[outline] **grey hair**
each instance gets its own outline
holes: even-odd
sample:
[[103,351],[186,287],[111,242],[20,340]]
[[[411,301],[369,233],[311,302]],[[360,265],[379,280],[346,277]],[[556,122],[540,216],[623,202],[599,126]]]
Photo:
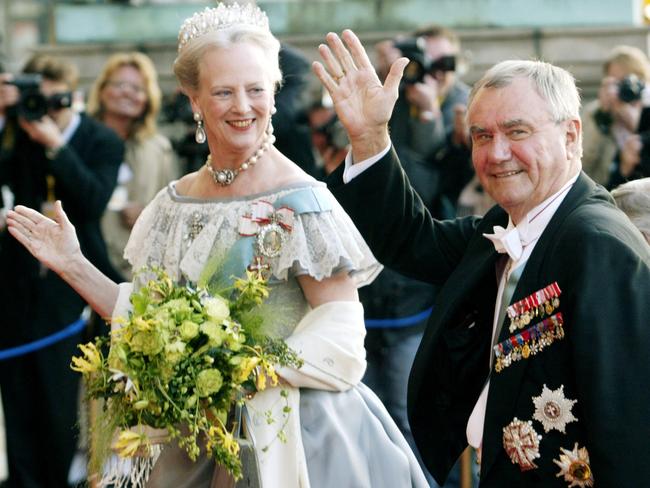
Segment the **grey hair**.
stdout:
[[643,179],[633,180],[623,184],[614,189],[611,193],[616,202],[617,206],[629,217],[632,222],[641,232],[650,238],[650,178],[641,178]]
[[580,118],[580,95],[573,76],[567,71],[561,68],[545,62],[536,60],[509,60],[498,63],[487,71],[480,80],[475,83],[470,93],[468,107],[470,107],[477,93],[483,88],[501,88],[511,84],[517,78],[525,78],[529,79],[540,96],[548,102],[549,111],[554,121],[559,122]]
[[261,48],[267,61],[269,79],[276,89],[281,85],[282,75],[279,64],[280,43],[269,31],[246,25],[238,25],[229,28],[209,33],[193,39],[182,48],[173,64],[173,70],[182,88],[194,91],[198,89],[200,72],[200,63],[205,53],[213,49],[226,48],[239,43],[250,43]]

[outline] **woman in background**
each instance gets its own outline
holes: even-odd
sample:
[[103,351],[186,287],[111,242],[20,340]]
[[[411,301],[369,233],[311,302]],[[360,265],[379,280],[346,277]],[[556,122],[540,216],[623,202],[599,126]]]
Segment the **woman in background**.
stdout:
[[641,232],[650,245],[650,177],[640,179],[631,181],[621,185],[614,189],[611,193],[615,200],[618,207],[629,217],[632,222]]
[[156,122],[161,106],[161,93],[155,68],[149,57],[141,53],[115,53],[107,61],[89,93],[88,113],[98,119],[118,133],[125,142],[125,158],[118,176],[118,184],[102,220],[102,230],[108,249],[112,265],[127,279],[131,277],[131,267],[122,256],[133,225],[144,208],[154,197],[158,191],[178,176],[177,160],[169,140],[158,131]]

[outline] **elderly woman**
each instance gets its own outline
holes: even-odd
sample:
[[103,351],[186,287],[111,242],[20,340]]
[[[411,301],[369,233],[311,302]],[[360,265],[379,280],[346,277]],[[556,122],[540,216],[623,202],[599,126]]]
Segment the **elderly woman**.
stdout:
[[[357,287],[371,281],[381,269],[353,224],[323,184],[315,181],[274,147],[270,121],[274,108],[274,93],[281,80],[278,59],[279,44],[269,31],[267,18],[257,7],[221,4],[190,17],[181,28],[175,72],[193,107],[197,142],[207,142],[211,152],[203,168],[170,184],[146,207],[135,226],[124,254],[133,267],[162,266],[176,281],[195,281],[216,262],[225,262],[222,272],[212,275],[213,284],[243,273],[252,266],[266,268],[271,289],[269,307],[282,307],[281,316],[264,318],[267,332],[284,338],[306,361],[301,369],[279,369],[292,411],[284,431],[288,442],[274,442],[278,428],[267,424],[265,412],[271,411],[274,418],[281,418],[284,405],[278,388],[268,388],[246,402],[252,419],[248,426],[259,460],[263,488],[423,487],[427,484],[413,454],[380,402],[359,382],[365,370],[363,311],[357,297]],[[59,204],[55,222],[23,206],[8,214],[9,231],[37,257],[76,288],[102,316],[123,315],[127,309],[129,294],[139,283],[117,285],[105,277],[80,254],[74,232]],[[162,487],[207,486],[219,477],[219,469],[206,458],[192,464],[175,446],[167,446],[154,467],[148,486]],[[283,226],[273,225],[273,217],[281,207],[286,218]]]
[[156,122],[161,106],[161,92],[158,84],[156,70],[150,58],[140,52],[115,53],[107,61],[92,87],[88,101],[88,113],[98,119],[111,128],[125,141],[125,159],[120,169],[117,186],[101,224],[112,264],[124,277],[130,277],[130,265],[123,257],[124,249],[134,223],[144,208],[167,183],[178,176],[176,159],[170,141],[158,131]]
[[618,207],[629,217],[632,222],[641,232],[650,245],[650,178],[643,178],[625,183],[612,190],[611,193],[615,200]]

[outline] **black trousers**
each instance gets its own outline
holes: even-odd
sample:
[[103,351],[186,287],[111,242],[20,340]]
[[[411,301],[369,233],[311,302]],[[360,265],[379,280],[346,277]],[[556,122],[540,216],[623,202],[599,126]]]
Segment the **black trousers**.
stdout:
[[38,351],[12,359],[0,362],[0,386],[5,418],[9,478],[4,486],[15,488],[66,488],[70,465],[76,449],[77,435],[78,392],[80,375],[70,369],[70,358],[78,351],[76,346],[82,339],[81,333]]

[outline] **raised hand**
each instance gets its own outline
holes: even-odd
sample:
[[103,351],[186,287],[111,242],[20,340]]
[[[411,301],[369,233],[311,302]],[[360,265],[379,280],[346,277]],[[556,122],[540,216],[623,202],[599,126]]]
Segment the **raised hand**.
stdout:
[[81,255],[80,246],[73,226],[68,219],[62,208],[61,201],[56,201],[55,206],[55,221],[30,208],[18,205],[7,213],[7,224],[10,234],[26,247],[29,252],[46,266],[59,274],[64,272],[73,259]]
[[326,37],[328,45],[319,45],[319,52],[326,66],[317,61],[313,65],[314,72],[331,96],[338,117],[348,133],[352,147],[353,159],[357,162],[377,154],[390,143],[387,125],[398,97],[399,83],[404,69],[408,62],[407,58],[400,58],[393,63],[383,85],[380,81],[363,46],[355,34],[348,29],[342,33],[343,41],[335,33],[329,33]]

